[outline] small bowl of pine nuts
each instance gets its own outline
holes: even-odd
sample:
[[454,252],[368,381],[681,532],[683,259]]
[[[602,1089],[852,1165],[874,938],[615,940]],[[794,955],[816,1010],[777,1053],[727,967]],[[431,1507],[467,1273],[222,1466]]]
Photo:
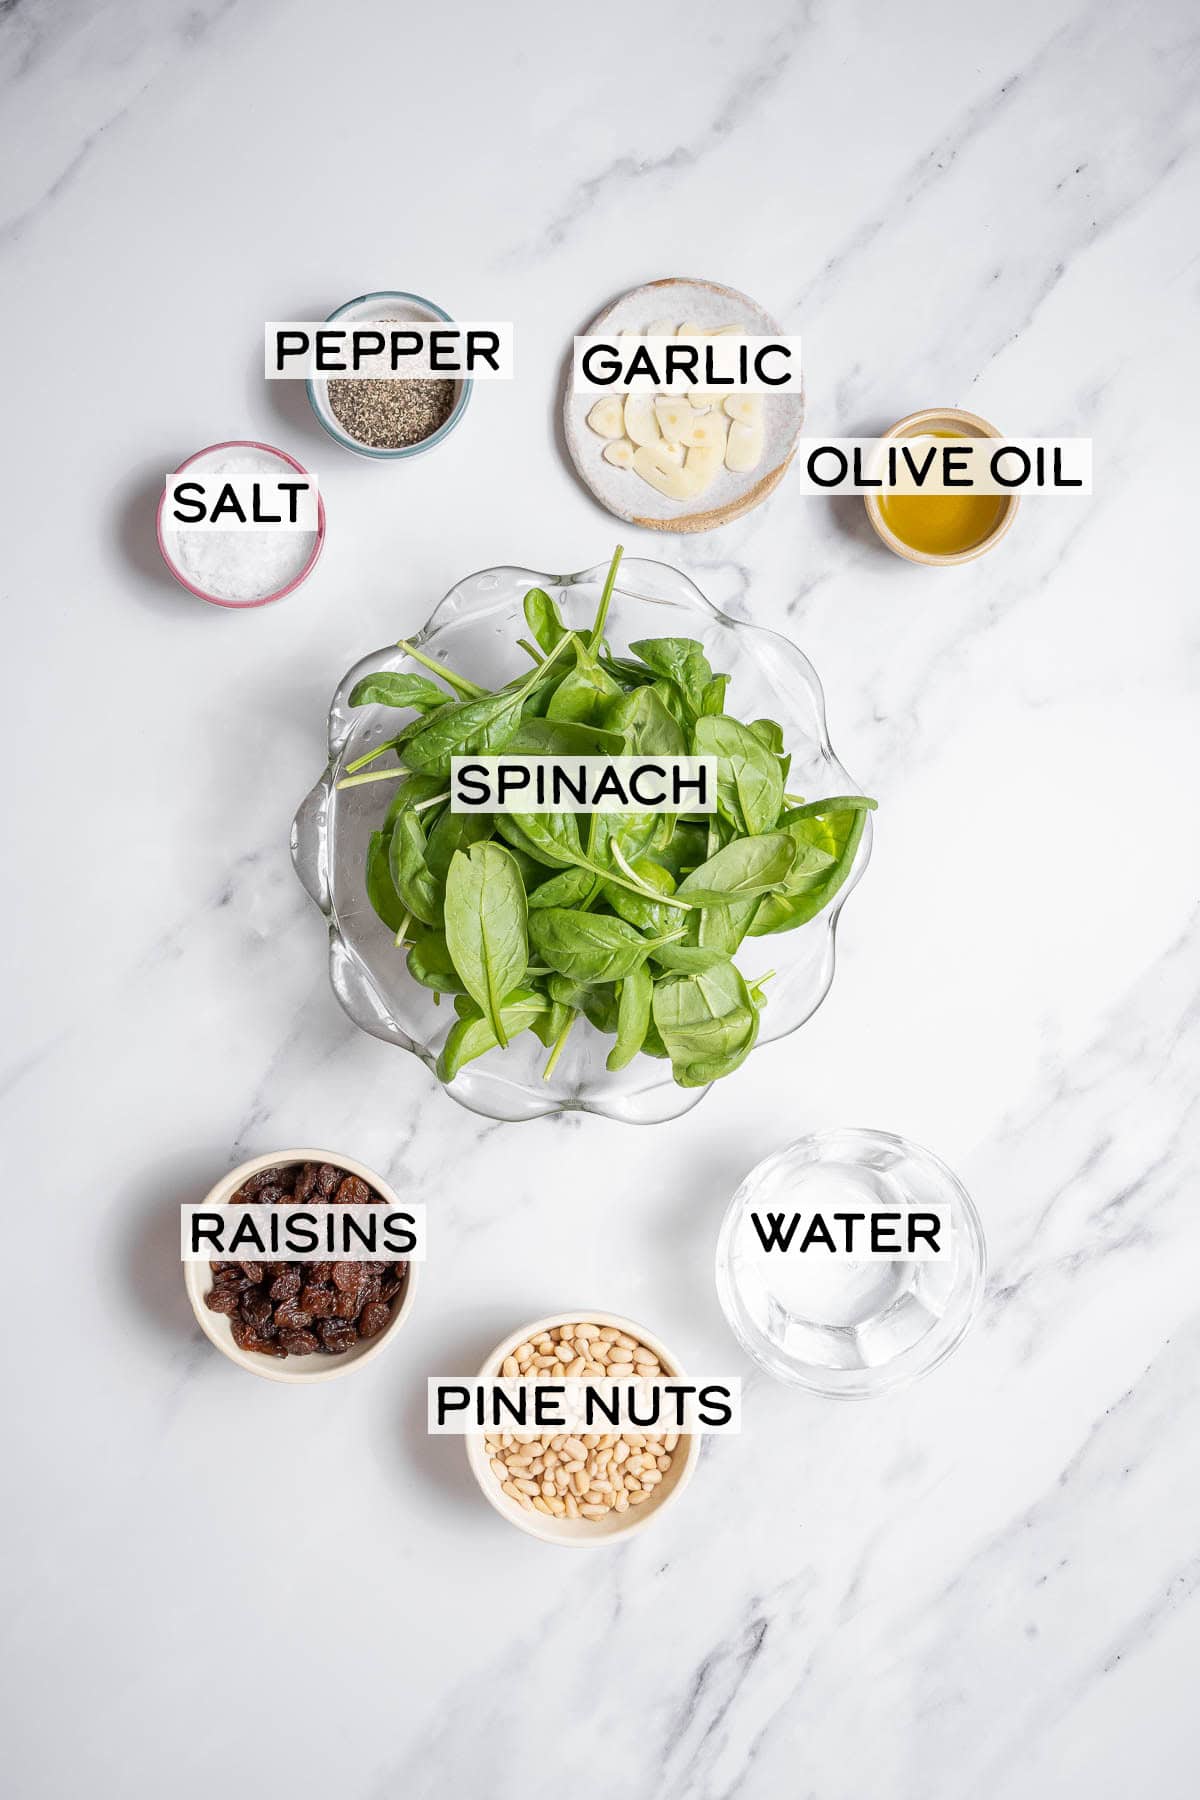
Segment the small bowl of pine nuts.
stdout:
[[[561,1431],[476,1433],[465,1438],[469,1464],[487,1500],[508,1521],[541,1540],[571,1547],[597,1546],[644,1527],[681,1491],[691,1477],[700,1452],[699,1436],[666,1431],[651,1433],[615,1430],[576,1436]],[[657,1379],[684,1375],[677,1360],[657,1338],[629,1319],[601,1312],[575,1312],[541,1319],[508,1336],[484,1362],[480,1377],[516,1376],[530,1378],[638,1376]]]

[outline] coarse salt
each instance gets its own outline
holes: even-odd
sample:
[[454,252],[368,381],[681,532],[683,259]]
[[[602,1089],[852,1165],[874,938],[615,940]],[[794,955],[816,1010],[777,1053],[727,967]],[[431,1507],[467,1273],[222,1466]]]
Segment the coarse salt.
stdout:
[[[236,528],[180,530],[163,527],[160,540],[165,559],[185,583],[205,595],[232,604],[252,604],[281,594],[301,578],[314,558],[318,534],[310,530]],[[202,453],[184,466],[198,474],[294,473],[298,465],[266,446],[224,445]]]

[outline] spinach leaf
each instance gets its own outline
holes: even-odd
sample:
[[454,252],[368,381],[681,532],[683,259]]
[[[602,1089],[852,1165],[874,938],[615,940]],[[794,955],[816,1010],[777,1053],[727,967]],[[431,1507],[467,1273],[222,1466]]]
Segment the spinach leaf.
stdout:
[[515,862],[501,846],[487,841],[455,853],[447,876],[444,911],[446,942],[454,964],[467,991],[483,1012],[501,1046],[507,1042],[502,1006],[503,998],[522,981],[529,960],[526,927],[527,908],[524,889]]
[[363,678],[355,685],[349,697],[349,705],[379,704],[399,708],[413,708],[422,713],[433,712],[449,702],[449,695],[426,676],[385,671],[378,671]]
[[[679,921],[678,911],[662,904],[651,897],[606,882],[603,892],[605,900],[615,913],[638,930],[653,935],[666,935]],[[647,856],[631,860],[630,865],[638,879],[648,887],[664,895],[675,893],[676,882],[667,870]]]
[[725,714],[697,718],[694,736],[694,752],[718,757],[717,802],[719,813],[743,834],[756,835],[773,829],[783,805],[784,781],[778,760],[747,726]]
[[616,1025],[616,1041],[607,1058],[606,1065],[611,1073],[626,1067],[642,1048],[651,1019],[653,980],[649,971],[644,964],[622,979],[619,990]]
[[425,925],[433,926],[441,923],[442,905],[441,885],[431,872],[426,857],[426,839],[420,816],[410,809],[398,814],[391,836],[389,848],[389,870],[393,885],[408,912]]
[[551,998],[548,1003],[548,1010],[535,1018],[531,1028],[546,1048],[553,1048],[564,1035],[577,1015],[577,1009],[562,1002]]
[[700,1087],[736,1069],[751,1051],[758,1033],[758,1013],[743,977],[730,960],[718,958],[709,967],[685,974],[669,974],[654,985],[653,1018],[671,1061],[675,1080],[684,1087]]
[[719,715],[724,711],[725,699],[730,677],[726,674],[717,674],[705,687],[701,696],[701,704],[698,710],[699,715]]
[[371,834],[366,858],[365,881],[367,896],[377,915],[394,935],[403,923],[408,910],[395,889],[390,872],[389,861],[390,832],[376,831]]
[[461,993],[465,991],[449,952],[444,932],[418,925],[413,927],[413,941],[407,957],[407,969],[417,982],[437,993]]
[[586,648],[580,647],[577,651],[575,668],[565,675],[558,684],[546,708],[545,717],[550,720],[583,724],[604,724],[604,709],[611,700],[620,696],[621,690]]
[[585,860],[578,830],[577,814],[543,814],[497,815],[496,828],[510,845],[527,853],[537,861],[553,868],[562,868],[584,864]]
[[582,1007],[584,1015],[597,1030],[607,1034],[616,1033],[618,1018],[617,987],[612,983],[589,984],[583,992]]
[[455,813],[446,808],[427,834],[426,861],[431,874],[438,883],[444,885],[454,854],[460,850],[468,850],[476,843],[485,841],[492,836],[495,821],[491,815],[480,813]]
[[676,637],[639,640],[628,647],[655,675],[673,682],[697,715],[702,711],[705,690],[713,680],[713,672],[701,644],[693,639]]
[[681,756],[687,754],[687,738],[681,725],[665,704],[660,693],[654,687],[641,687],[622,694],[605,709],[602,722],[609,730],[622,734],[629,753],[652,756]]
[[586,984],[619,981],[641,964],[658,940],[647,939],[622,920],[597,914],[577,913],[562,907],[537,910],[529,916],[530,941],[538,959],[559,973]]
[[867,809],[856,809],[831,814],[823,821],[799,821],[789,829],[795,832],[819,823],[829,848],[821,853],[833,856],[833,861],[810,882],[791,891],[767,895],[760,903],[749,930],[751,936],[758,937],[793,929],[811,920],[829,904],[850,874],[865,826]]
[[539,588],[533,588],[526,593],[523,604],[525,619],[538,645],[547,653],[555,649],[561,639],[567,635],[567,629],[558,606],[551,596]]
[[799,845],[788,832],[776,831],[753,837],[735,839],[719,850],[684,879],[678,890],[679,896],[698,906],[720,906],[784,886],[798,855]]
[[[443,1082],[450,1083],[465,1065],[498,1045],[506,1046],[512,1038],[531,1026],[547,1011],[549,1003],[545,995],[534,989],[516,989],[504,999],[495,1022],[483,1013],[472,1001],[460,1009],[458,1021],[451,1029],[438,1059],[437,1074]],[[495,1028],[496,1022],[500,1025],[499,1035]]]
[[503,748],[517,727],[525,699],[545,676],[548,664],[566,644],[565,638],[548,659],[522,681],[498,694],[452,703],[441,709],[404,742],[400,750],[405,764],[416,773],[449,778],[451,757],[462,754],[481,754]]
[[527,713],[504,748],[504,754],[555,755],[569,756],[603,754],[617,756],[625,753],[627,746],[620,732],[557,717],[531,717]]
[[537,887],[528,895],[528,906],[532,910],[548,907],[577,907],[583,904],[597,885],[597,878],[590,870],[580,867],[573,867],[562,871]]

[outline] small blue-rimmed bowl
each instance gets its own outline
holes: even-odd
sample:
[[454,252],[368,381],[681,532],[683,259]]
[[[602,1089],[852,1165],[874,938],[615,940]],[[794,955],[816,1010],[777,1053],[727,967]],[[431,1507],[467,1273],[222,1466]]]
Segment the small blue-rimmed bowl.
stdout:
[[[306,384],[308,397],[317,420],[330,437],[345,448],[362,457],[378,460],[393,460],[411,457],[429,450],[447,437],[464,415],[473,383],[468,379],[454,380],[456,393],[452,410],[440,427],[429,435],[410,444],[389,448],[379,448],[367,445],[349,434],[334,415],[329,399],[327,380],[310,378]],[[410,323],[453,322],[452,316],[434,303],[418,295],[402,291],[377,291],[352,299],[329,314],[327,324],[349,319],[377,320],[385,318]]]

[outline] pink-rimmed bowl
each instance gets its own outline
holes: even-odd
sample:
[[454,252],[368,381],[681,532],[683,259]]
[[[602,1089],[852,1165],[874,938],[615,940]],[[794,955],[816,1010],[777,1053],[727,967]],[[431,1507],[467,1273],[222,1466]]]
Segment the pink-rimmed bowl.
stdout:
[[[252,609],[284,598],[300,586],[310,575],[323,549],[326,526],[324,498],[318,493],[318,521],[311,552],[299,572],[277,589],[266,595],[248,599],[237,599],[207,591],[194,583],[169,551],[163,524],[166,491],[165,486],[156,510],[156,533],[159,550],[170,573],[190,593],[211,604],[234,610]],[[257,440],[228,440],[204,447],[183,461],[172,473],[179,474],[206,458],[225,452],[254,451],[276,458],[298,474],[309,473],[293,456],[275,446]]]

